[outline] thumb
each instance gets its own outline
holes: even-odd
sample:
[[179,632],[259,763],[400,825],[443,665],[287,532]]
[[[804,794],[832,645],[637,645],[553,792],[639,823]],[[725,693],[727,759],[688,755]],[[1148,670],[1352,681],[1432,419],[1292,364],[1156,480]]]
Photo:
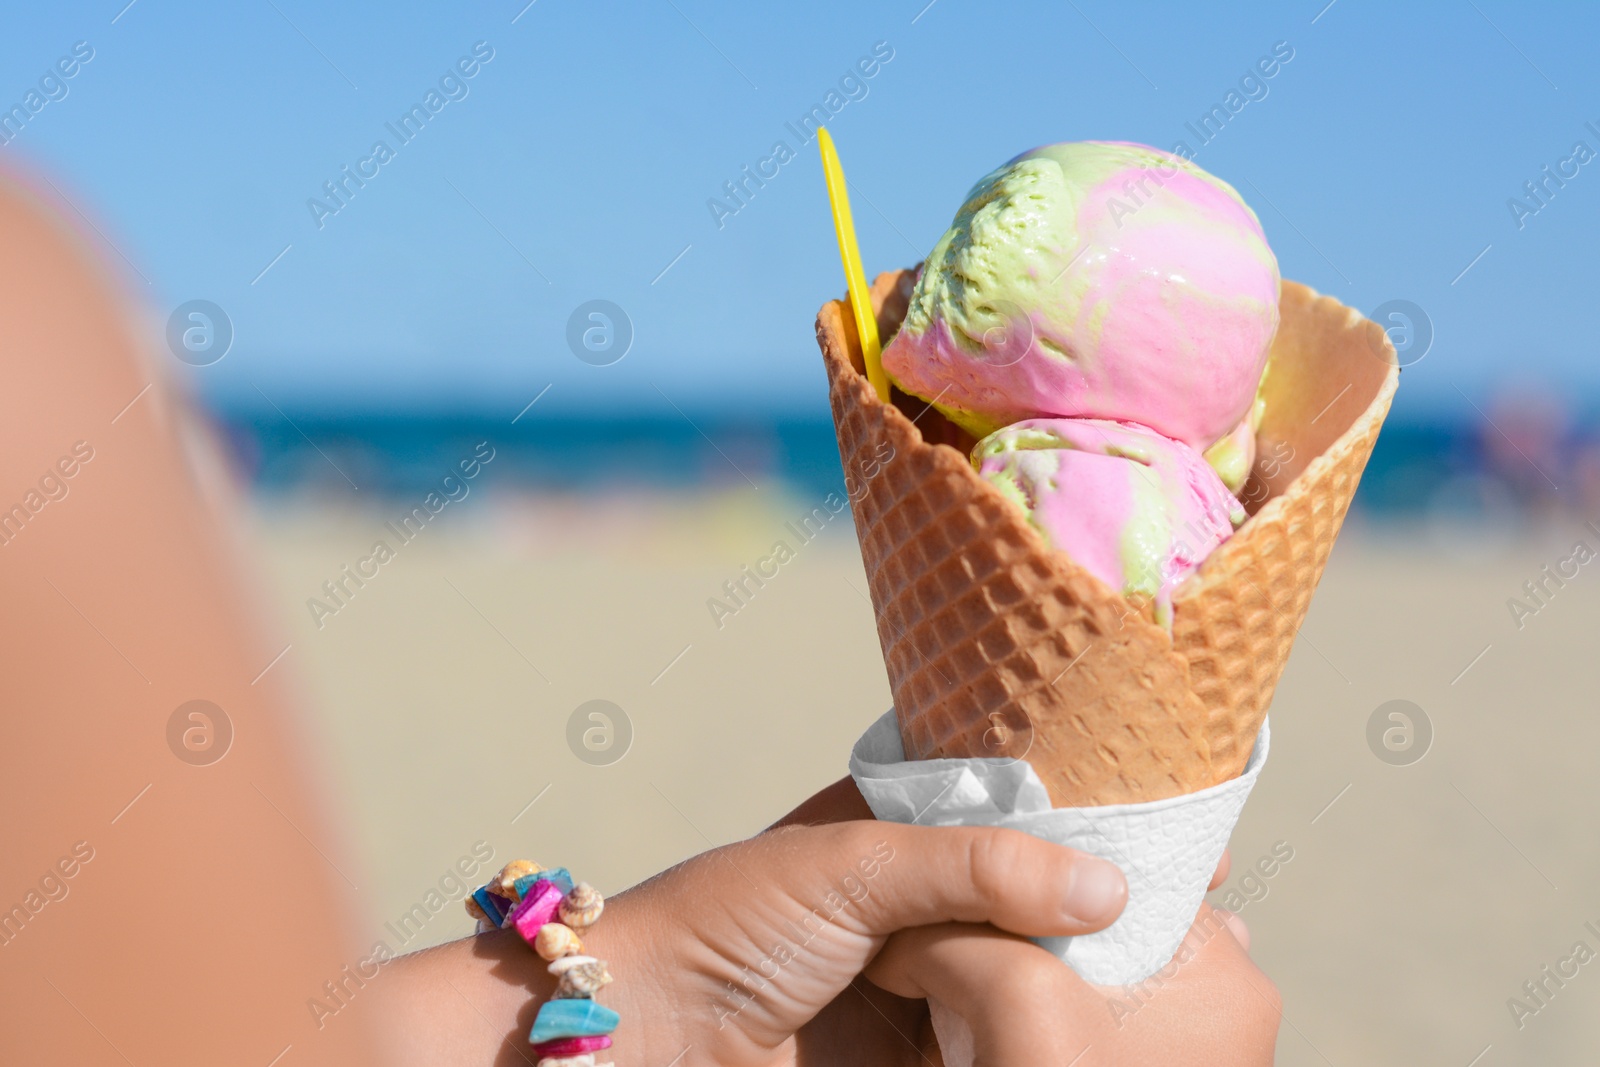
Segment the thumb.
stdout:
[[864,890],[852,915],[868,935],[883,936],[904,928],[948,922],[988,923],[1022,936],[1072,936],[1105,928],[1120,914],[1127,900],[1127,883],[1120,869],[1103,860],[1014,830],[979,827],[926,827],[862,821],[777,832],[775,836],[814,836],[816,848],[791,849],[793,861],[819,870],[818,855],[873,857],[870,862],[857,864]]

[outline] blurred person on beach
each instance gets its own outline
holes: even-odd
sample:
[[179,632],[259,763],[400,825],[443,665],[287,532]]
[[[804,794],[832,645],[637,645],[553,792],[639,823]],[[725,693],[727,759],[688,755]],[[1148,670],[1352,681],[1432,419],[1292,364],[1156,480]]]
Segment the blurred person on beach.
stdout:
[[[8,1007],[0,1063],[517,1064],[530,1061],[524,1034],[554,982],[512,931],[496,931],[384,963],[381,979],[351,973],[366,954],[352,932],[360,894],[333,863],[342,827],[321,798],[295,710],[302,702],[277,640],[258,623],[249,554],[237,534],[239,500],[202,427],[131,324],[137,321],[98,243],[44,184],[0,174],[0,406],[0,549],[8,688],[0,789],[9,837],[0,864],[0,995]],[[1126,881],[1112,865],[1011,831],[877,825],[848,779],[825,789],[764,835],[696,857],[616,897],[591,945],[618,977],[606,1000],[624,1015],[613,1059],[621,1067],[669,1064],[938,1064],[925,997],[952,1005],[975,1031],[981,1063],[1270,1064],[1279,1017],[1276,991],[1248,958],[1248,934],[1238,918],[1204,907],[1183,951],[1128,1018],[1108,1009],[1114,992],[1089,987],[1023,936],[1078,934],[1108,926],[1126,901]],[[849,878],[863,889],[800,953],[767,970],[785,930]],[[305,1007],[324,988],[340,990],[352,1011],[324,1026]]]
[[1573,477],[1581,458],[1573,437],[1573,413],[1561,395],[1552,390],[1524,385],[1496,392],[1478,436],[1487,474],[1509,488],[1524,512],[1534,519],[1554,519],[1564,508],[1580,507],[1583,500],[1574,492]]

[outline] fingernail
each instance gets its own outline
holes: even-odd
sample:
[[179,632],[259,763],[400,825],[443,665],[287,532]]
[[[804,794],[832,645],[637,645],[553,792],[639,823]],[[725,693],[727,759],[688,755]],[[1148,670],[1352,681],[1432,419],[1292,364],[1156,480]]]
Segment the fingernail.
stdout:
[[1120,912],[1126,900],[1127,886],[1124,874],[1113,864],[1093,857],[1083,857],[1073,865],[1064,900],[1064,909],[1068,917],[1087,923],[1102,923]]

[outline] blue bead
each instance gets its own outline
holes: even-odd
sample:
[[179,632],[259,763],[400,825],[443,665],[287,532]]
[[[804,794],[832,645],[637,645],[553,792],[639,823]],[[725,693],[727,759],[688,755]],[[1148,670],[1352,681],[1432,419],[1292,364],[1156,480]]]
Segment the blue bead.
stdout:
[[529,1038],[530,1043],[539,1043],[562,1038],[606,1035],[612,1033],[620,1022],[619,1014],[589,999],[556,999],[545,1003],[540,1008]]
[[521,877],[514,882],[519,899],[526,896],[535,882],[542,880],[551,882],[558,886],[564,895],[572,891],[574,883],[567,869],[563,868],[554,868]]
[[495,926],[499,927],[503,925],[506,913],[497,897],[489,892],[487,886],[477,888],[473,893],[473,898]]

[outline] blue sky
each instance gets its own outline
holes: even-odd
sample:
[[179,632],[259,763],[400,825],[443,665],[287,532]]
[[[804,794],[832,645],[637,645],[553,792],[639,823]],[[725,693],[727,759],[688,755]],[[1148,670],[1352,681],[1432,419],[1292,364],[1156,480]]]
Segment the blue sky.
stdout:
[[[184,300],[213,300],[231,317],[236,341],[220,363],[182,371],[219,404],[260,406],[264,394],[288,410],[516,410],[549,385],[542,403],[569,412],[626,409],[823,412],[826,400],[811,325],[818,303],[843,289],[816,152],[788,127],[835,89],[845,103],[830,123],[855,192],[855,213],[869,272],[914,263],[933,245],[971,182],[1014,153],[1043,142],[1098,138],[1199,145],[1186,126],[1223,99],[1281,41],[1294,53],[1199,153],[1197,162],[1235,184],[1260,215],[1286,274],[1368,311],[1399,299],[1424,309],[1436,334],[1431,351],[1405,374],[1401,410],[1457,409],[1507,386],[1598,394],[1595,222],[1600,204],[1600,160],[1586,164],[1520,225],[1506,202],[1571,155],[1577,140],[1600,152],[1600,94],[1592,52],[1600,17],[1589,4],[1529,8],[1503,0],[1392,4],[1365,1],[1133,5],[1091,0],[991,5],[974,0],[736,5],[694,0],[374,5],[362,10],[290,0],[243,0],[236,4],[112,0],[9,12],[0,47],[0,103],[9,109],[82,40],[94,53],[0,151],[0,162],[41,171],[107,235],[114,259],[157,326]],[[627,357],[609,367],[580,362],[566,343],[569,316],[593,298],[623,307],[635,332]],[[732,216],[707,205],[781,141],[796,153]],[[325,183],[361,166],[377,170],[333,215],[307,207]],[[443,105],[407,144],[387,128],[433,89]],[[494,54],[469,77],[440,83],[480,41]],[[839,84],[877,46],[882,56],[871,77]],[[381,139],[394,158],[366,164]]]

